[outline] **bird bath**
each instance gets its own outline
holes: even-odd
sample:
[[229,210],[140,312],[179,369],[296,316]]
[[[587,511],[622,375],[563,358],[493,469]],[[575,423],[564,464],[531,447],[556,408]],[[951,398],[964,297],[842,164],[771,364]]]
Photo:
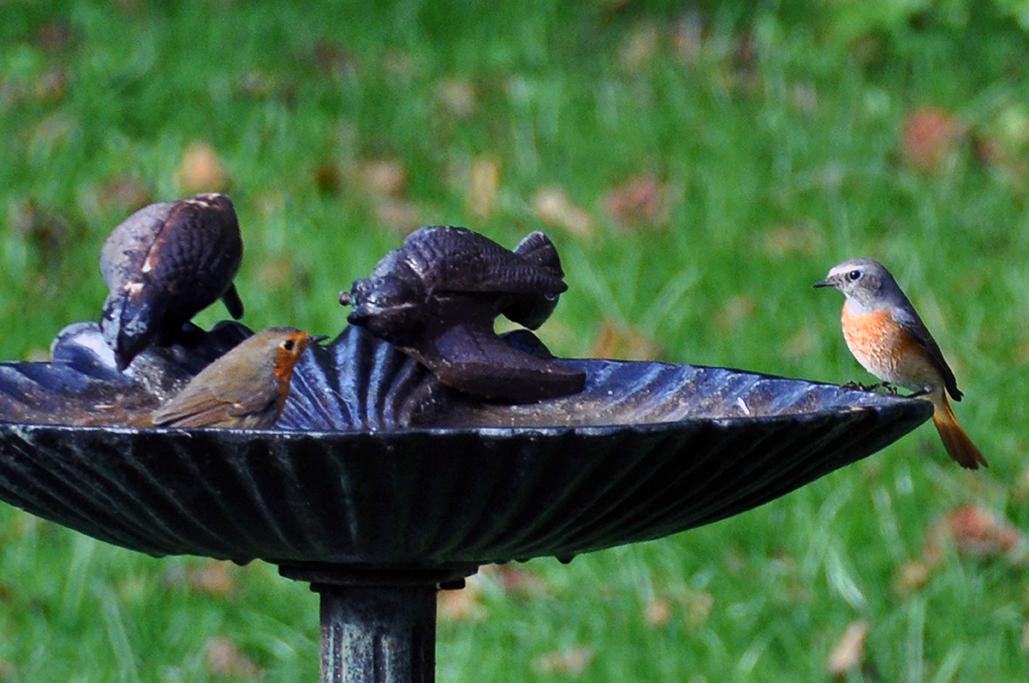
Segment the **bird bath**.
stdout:
[[[340,300],[355,306],[350,325],[327,347],[310,346],[294,369],[285,408],[271,429],[154,428],[151,415],[202,370],[252,333],[239,323],[223,322],[208,331],[178,324],[183,314],[224,294],[238,263],[175,256],[183,253],[216,256],[223,196],[206,196],[158,206],[162,229],[155,231],[150,208],[127,219],[103,260],[114,281],[110,302],[140,308],[127,320],[105,312],[104,323],[158,341],[116,356],[109,345],[114,333],[90,322],[68,325],[52,344],[50,362],[0,363],[0,499],[98,539],[155,556],[189,554],[246,563],[258,559],[275,564],[286,578],[308,582],[321,595],[322,681],[337,683],[433,681],[437,589],[458,587],[483,564],[552,556],[567,561],[579,553],[665,536],[749,510],[879,450],[930,417],[930,403],[733,370],[649,362],[555,359],[527,329],[497,337],[492,325],[498,314],[534,329],[548,317],[565,287],[558,251],[543,233],[532,233],[512,251],[466,229],[438,226],[417,231]],[[199,272],[219,285],[209,292],[162,286],[179,280],[158,274],[167,260],[176,279],[189,264],[222,263],[223,272]],[[191,210],[189,221],[166,220],[176,206]],[[180,311],[177,318],[160,317],[163,309]]]
[[[929,403],[732,370],[657,363],[586,360],[557,361],[586,372],[586,389],[575,395],[533,403],[509,405],[472,400],[439,384],[421,365],[358,328],[350,327],[331,344],[308,353],[297,368],[286,409],[275,430],[169,429],[33,424],[14,396],[40,397],[56,389],[68,405],[114,377],[96,357],[94,347],[74,336],[54,348],[60,363],[0,363],[0,416],[19,415],[19,422],[0,422],[0,498],[28,511],[105,541],[152,555],[191,554],[245,563],[257,558],[278,565],[283,576],[308,582],[321,595],[322,681],[433,681],[436,589],[457,587],[482,564],[551,556],[566,560],[579,553],[665,536],[746,511],[881,449],[930,417]],[[178,355],[176,362],[195,365],[196,351]]]

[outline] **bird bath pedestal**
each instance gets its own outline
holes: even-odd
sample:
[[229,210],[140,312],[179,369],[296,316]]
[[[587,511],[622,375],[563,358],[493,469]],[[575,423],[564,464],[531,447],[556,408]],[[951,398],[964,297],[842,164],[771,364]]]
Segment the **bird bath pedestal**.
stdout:
[[367,334],[350,327],[329,346],[310,350],[297,368],[288,406],[275,430],[167,429],[41,424],[19,399],[73,405],[79,396],[92,396],[96,383],[121,381],[90,356],[90,343],[70,341],[54,348],[62,363],[0,363],[0,455],[0,499],[102,540],[153,555],[191,554],[245,563],[257,558],[279,565],[282,576],[307,582],[321,595],[322,681],[337,683],[433,681],[437,588],[458,588],[481,564],[551,556],[566,560],[578,553],[665,536],[746,511],[881,449],[930,417],[930,403],[731,370],[645,362],[557,360],[586,374],[585,390],[567,397],[514,405],[471,400],[438,384],[423,367]]

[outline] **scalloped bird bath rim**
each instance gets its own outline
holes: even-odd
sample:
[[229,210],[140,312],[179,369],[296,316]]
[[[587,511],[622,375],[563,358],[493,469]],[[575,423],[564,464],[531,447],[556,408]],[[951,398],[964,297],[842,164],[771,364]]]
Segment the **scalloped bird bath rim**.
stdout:
[[924,401],[872,395],[819,384],[721,370],[777,384],[798,385],[835,401],[858,400],[860,405],[760,417],[691,418],[645,424],[466,428],[412,427],[387,431],[175,430],[0,423],[0,497],[31,512],[103,540],[152,555],[195,554],[244,563],[256,558],[283,565],[332,565],[359,568],[429,569],[553,555],[562,558],[593,550],[672,534],[751,509],[884,447],[928,418],[932,407]]

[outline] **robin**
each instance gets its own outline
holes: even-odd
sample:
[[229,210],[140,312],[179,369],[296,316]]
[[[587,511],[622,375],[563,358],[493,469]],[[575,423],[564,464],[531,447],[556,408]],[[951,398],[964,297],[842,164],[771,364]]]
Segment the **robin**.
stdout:
[[250,337],[202,370],[176,395],[152,413],[152,424],[156,426],[183,427],[215,427],[260,429],[272,427],[284,409],[294,368],[307,346],[326,338],[311,336],[297,328],[273,327],[262,331]]
[[102,248],[100,269],[109,290],[100,323],[104,339],[114,352],[118,370],[124,370],[137,354],[153,342],[167,346],[192,317],[219,298],[223,299],[230,314],[237,319],[243,315],[243,305],[233,284],[242,256],[242,244],[237,218],[231,201],[225,194],[209,193],[178,201],[154,204],[137,211],[113,230]]
[[947,398],[948,392],[955,401],[960,401],[963,395],[958,389],[954,375],[938,346],[909,300],[886,268],[874,259],[861,258],[845,261],[833,267],[822,281],[815,283],[813,287],[832,287],[841,291],[846,299],[842,309],[842,330],[849,350],[866,370],[888,384],[897,384],[908,388],[932,402],[934,409],[933,421],[950,456],[963,467],[971,469],[987,466],[986,460],[958,423]]

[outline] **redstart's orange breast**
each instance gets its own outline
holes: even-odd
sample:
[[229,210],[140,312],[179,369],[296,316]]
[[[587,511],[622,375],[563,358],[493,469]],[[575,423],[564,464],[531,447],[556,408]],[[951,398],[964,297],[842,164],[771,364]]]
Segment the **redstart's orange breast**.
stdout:
[[972,469],[987,465],[985,458],[958,423],[947,398],[948,393],[956,401],[960,401],[963,394],[958,389],[955,378],[940,349],[909,300],[886,268],[874,259],[861,258],[845,261],[833,267],[825,278],[813,286],[837,288],[846,296],[841,318],[843,334],[850,351],[865,369],[883,381],[903,386],[924,395],[934,406],[933,421],[950,456],[964,467]]
[[202,370],[175,396],[153,413],[151,422],[158,426],[190,427],[267,428],[275,424],[284,407],[295,365],[308,345],[321,339],[294,328],[277,328],[265,329],[247,339]]

